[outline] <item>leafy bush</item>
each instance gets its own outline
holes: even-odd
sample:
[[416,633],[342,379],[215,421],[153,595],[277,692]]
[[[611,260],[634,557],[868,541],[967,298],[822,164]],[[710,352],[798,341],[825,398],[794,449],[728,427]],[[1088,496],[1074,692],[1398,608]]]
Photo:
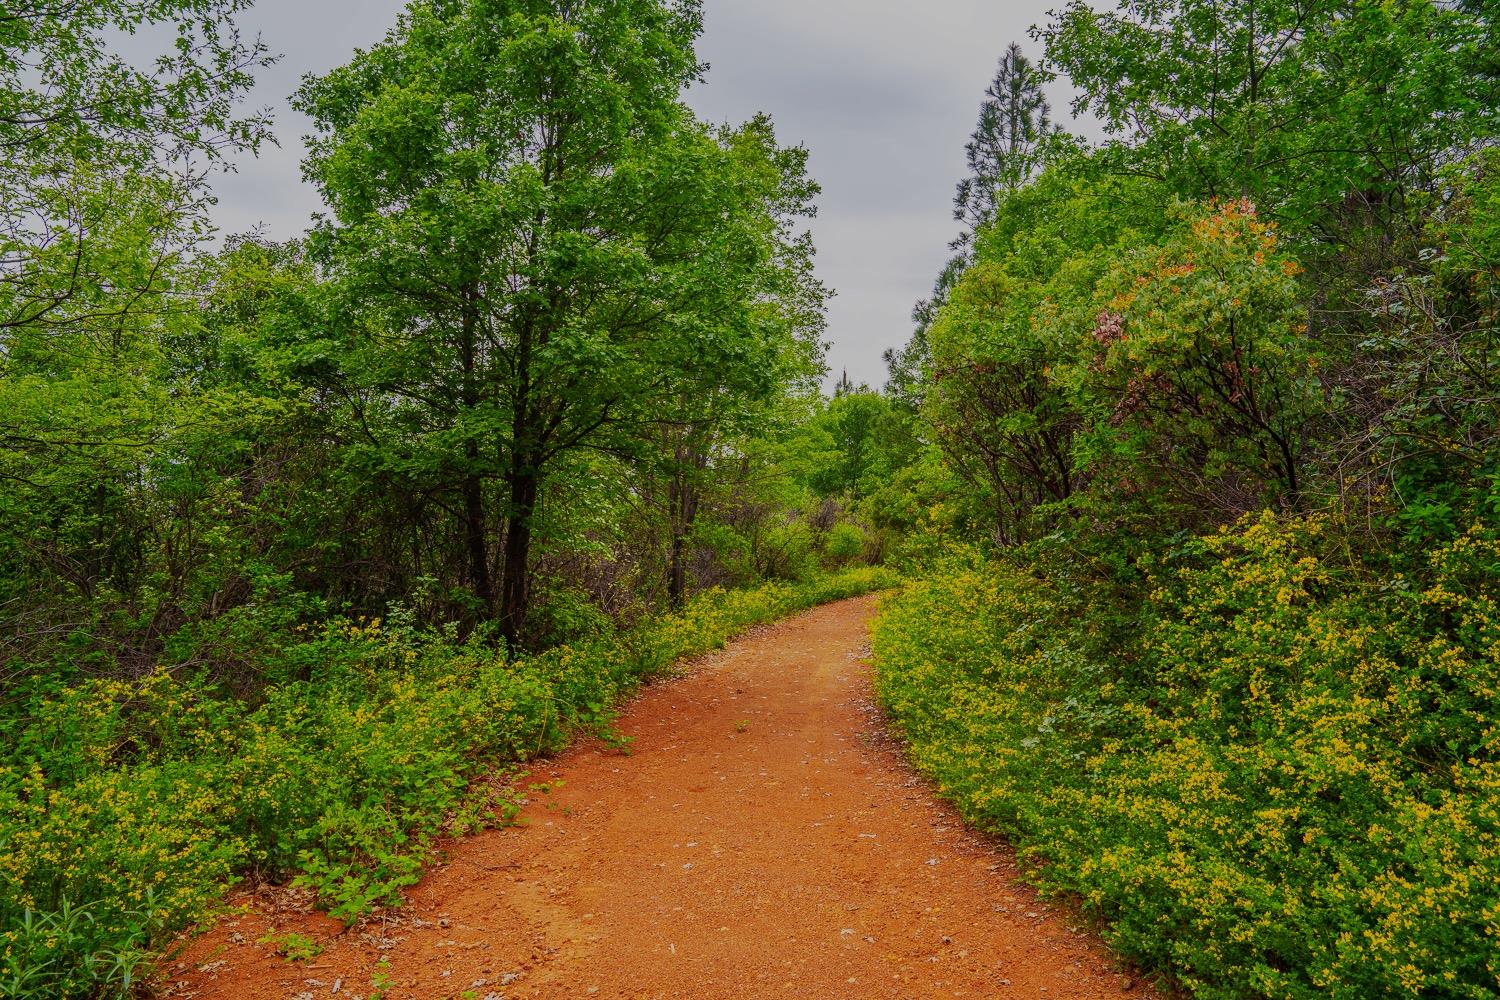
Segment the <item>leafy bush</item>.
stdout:
[[829,529],[824,540],[824,546],[827,557],[836,565],[841,565],[859,557],[865,549],[866,539],[864,531],[856,523],[840,522]]
[[813,534],[808,525],[800,520],[789,519],[781,523],[769,525],[755,541],[754,550],[755,571],[759,577],[772,580],[793,581],[805,580],[814,575],[816,568]]
[[879,695],[909,737],[916,760],[973,819],[1017,839],[1046,887],[1076,895],[1089,911],[1109,921],[1108,936],[1123,952],[1204,997],[1493,996],[1500,983],[1500,591],[1500,539],[1482,527],[1432,552],[1422,581],[1338,570],[1319,552],[1327,525],[1317,517],[1282,521],[1266,515],[1184,545],[1159,566],[1132,641],[1112,643],[1113,626],[1087,595],[1005,566],[960,566],[908,589],[885,610],[875,632]]
[[7,724],[18,736],[0,754],[0,994],[13,997],[124,996],[139,982],[153,943],[216,912],[225,889],[246,873],[297,878],[335,915],[351,921],[374,907],[399,903],[401,889],[415,881],[434,840],[459,814],[474,814],[485,789],[474,778],[561,747],[572,732],[603,725],[619,696],[682,658],[712,650],[746,628],[828,601],[892,585],[888,571],[863,568],[802,583],[703,593],[684,608],[624,634],[598,637],[516,661],[405,620],[338,620],[281,647],[272,676],[306,676],[269,690],[258,704],[229,697],[201,682],[160,672],[136,682],[94,680],[36,695]]

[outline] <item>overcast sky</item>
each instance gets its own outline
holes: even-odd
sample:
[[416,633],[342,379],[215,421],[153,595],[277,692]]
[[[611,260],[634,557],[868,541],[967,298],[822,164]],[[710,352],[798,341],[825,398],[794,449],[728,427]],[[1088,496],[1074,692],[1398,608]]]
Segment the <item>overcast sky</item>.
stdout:
[[[853,380],[878,386],[884,382],[883,350],[907,341],[913,303],[927,294],[956,231],[950,212],[954,185],[963,173],[963,145],[974,125],[982,93],[1007,42],[1020,40],[1032,56],[1040,55],[1026,33],[1058,0],[705,0],[706,30],[698,51],[711,66],[706,83],[691,89],[687,98],[700,116],[713,121],[741,121],[762,110],[774,116],[782,142],[808,146],[812,172],[824,188],[813,229],[822,279],[838,293],[830,306],[830,381],[846,369]],[[383,37],[405,0],[259,0],[241,24],[284,56],[279,64],[261,72],[252,104],[273,107],[280,145],[241,163],[237,174],[218,180],[218,223],[228,233],[262,226],[271,239],[300,235],[321,204],[316,192],[300,180],[299,163],[308,122],[286,104],[301,75],[342,65],[356,46],[368,46]],[[1055,120],[1066,120],[1069,93],[1061,87],[1051,93]]]

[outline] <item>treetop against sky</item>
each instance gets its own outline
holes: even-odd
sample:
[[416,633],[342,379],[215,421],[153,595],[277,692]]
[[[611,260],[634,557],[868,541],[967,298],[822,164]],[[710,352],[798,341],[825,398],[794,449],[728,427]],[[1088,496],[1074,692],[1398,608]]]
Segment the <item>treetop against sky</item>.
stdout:
[[[963,147],[996,62],[1010,41],[1025,40],[1031,25],[1044,21],[1055,0],[945,0],[920,6],[894,0],[762,0],[753,4],[707,0],[699,56],[711,66],[705,82],[690,89],[687,102],[707,121],[741,122],[762,111],[774,116],[782,141],[809,146],[811,173],[824,187],[813,226],[820,277],[838,293],[830,305],[830,384],[845,369],[854,382],[884,382],[883,350],[906,343],[913,304],[930,293],[930,276],[941,267],[958,227],[949,220],[954,182],[965,174]],[[272,106],[279,147],[265,147],[258,158],[242,157],[237,173],[217,180],[217,222],[231,234],[263,225],[267,236],[280,240],[300,234],[320,205],[317,190],[299,179],[307,119],[287,106],[287,99],[304,73],[320,73],[346,62],[353,49],[378,42],[404,6],[403,0],[259,0],[240,19],[247,33],[259,32],[281,62],[260,71],[249,106]],[[1048,89],[1058,117],[1065,118],[1070,90],[1060,83]]]

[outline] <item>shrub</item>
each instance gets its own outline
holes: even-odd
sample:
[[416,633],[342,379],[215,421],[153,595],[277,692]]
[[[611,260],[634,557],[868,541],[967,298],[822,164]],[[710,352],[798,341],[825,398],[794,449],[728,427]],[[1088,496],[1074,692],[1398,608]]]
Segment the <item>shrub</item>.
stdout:
[[7,725],[19,735],[0,760],[0,996],[42,998],[129,993],[140,980],[155,944],[216,912],[225,889],[247,872],[296,877],[335,915],[350,921],[375,907],[400,903],[400,890],[415,881],[435,839],[460,814],[474,814],[482,775],[560,748],[574,731],[602,726],[620,695],[684,657],[717,648],[743,629],[820,603],[892,585],[887,571],[864,568],[799,584],[774,583],[753,589],[705,592],[681,610],[619,635],[600,635],[514,662],[443,630],[420,629],[403,620],[338,620],[281,644],[269,674],[302,677],[266,691],[257,704],[230,697],[197,680],[158,672],[137,682],[91,681],[36,695]]
[[807,524],[797,519],[769,525],[755,541],[753,550],[756,575],[765,579],[791,581],[807,580],[813,576],[816,568],[811,530]]
[[1112,944],[1203,997],[1493,996],[1500,983],[1500,663],[1500,542],[1482,528],[1432,552],[1427,580],[1379,579],[1334,570],[1317,554],[1327,525],[1317,519],[1279,520],[1266,514],[1185,546],[1165,562],[1139,618],[1135,641],[1112,648],[1101,640],[1109,612],[1008,566],[958,569],[907,589],[883,611],[875,635],[879,697],[909,737],[915,759],[974,820],[1016,838],[1045,887],[1072,894],[1107,923]]
[[846,522],[833,525],[827,533],[824,543],[825,552],[830,561],[835,565],[842,565],[860,557],[864,551],[866,543],[865,533],[858,525]]

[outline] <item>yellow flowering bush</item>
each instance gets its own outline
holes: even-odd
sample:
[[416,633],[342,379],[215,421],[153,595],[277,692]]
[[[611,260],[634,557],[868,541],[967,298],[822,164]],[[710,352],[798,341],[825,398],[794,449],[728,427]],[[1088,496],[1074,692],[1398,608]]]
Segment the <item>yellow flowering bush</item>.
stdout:
[[880,697],[908,735],[916,761],[976,820],[1016,838],[1045,885],[1074,896],[1106,922],[1113,944],[1201,997],[1490,997],[1500,990],[1500,661],[1500,539],[1480,527],[1433,553],[1424,580],[1376,579],[1332,568],[1318,553],[1325,526],[1319,519],[1282,520],[1266,514],[1187,545],[1164,561],[1127,641],[1107,639],[1106,609],[1010,566],[966,567],[909,587],[885,609],[875,632]]
[[681,610],[626,632],[516,660],[401,621],[334,621],[278,654],[288,660],[274,675],[297,677],[247,702],[162,671],[136,682],[94,681],[34,695],[21,715],[4,720],[15,737],[0,746],[0,997],[126,996],[137,984],[153,943],[214,913],[226,888],[247,872],[295,879],[315,890],[333,914],[348,919],[400,900],[400,889],[414,882],[436,836],[469,799],[471,782],[497,767],[558,749],[578,729],[603,726],[620,695],[678,659],[718,647],[745,628],[823,602],[893,585],[889,572],[865,567],[802,584],[704,593]]

